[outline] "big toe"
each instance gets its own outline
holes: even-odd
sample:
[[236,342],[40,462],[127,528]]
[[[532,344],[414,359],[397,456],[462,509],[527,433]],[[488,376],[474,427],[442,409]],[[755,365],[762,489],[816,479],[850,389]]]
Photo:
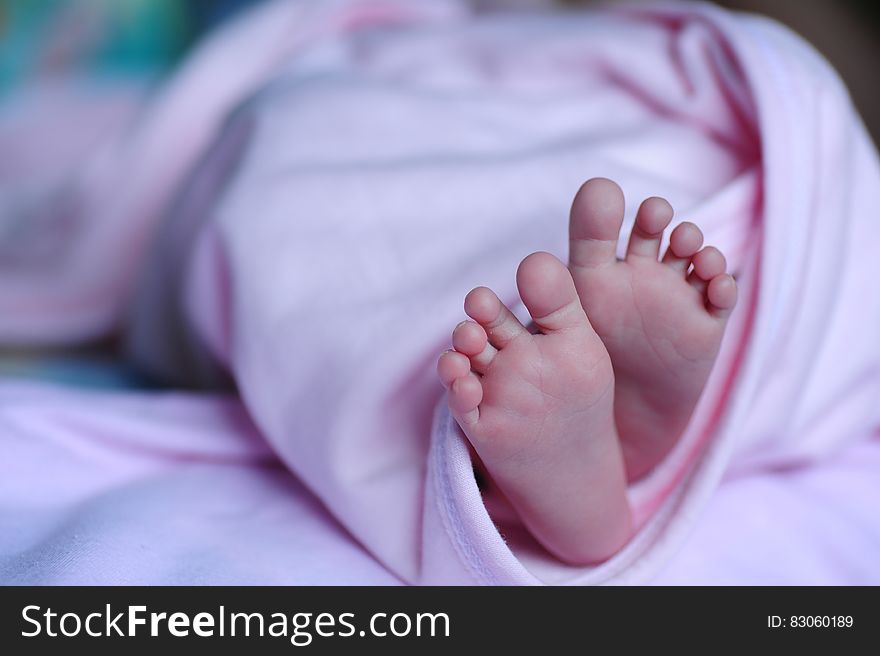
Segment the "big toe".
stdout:
[[617,243],[624,216],[624,196],[619,186],[611,180],[604,178],[593,178],[584,183],[576,194],[571,208],[569,229],[570,237],[570,264],[576,267],[595,267],[613,263],[616,259]]
[[522,299],[535,322],[545,333],[588,324],[587,319],[578,297],[572,276],[564,264],[551,254],[544,252],[538,252],[530,255],[522,261],[517,272],[517,285]]

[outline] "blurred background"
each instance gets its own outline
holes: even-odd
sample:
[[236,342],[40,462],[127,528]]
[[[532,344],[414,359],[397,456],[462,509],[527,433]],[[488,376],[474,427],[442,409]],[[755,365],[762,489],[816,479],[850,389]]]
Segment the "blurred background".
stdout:
[[[159,79],[173,67],[202,35],[249,6],[267,0],[0,0],[0,100],[29,80],[39,77],[66,75],[87,75],[96,79],[124,78],[148,83]],[[815,45],[841,73],[876,143],[880,134],[880,98],[873,63],[880,60],[880,4],[869,0],[717,0],[717,4],[733,9],[763,14],[785,23]],[[476,6],[528,9],[541,5],[556,4],[565,8],[581,7],[599,3],[581,0],[473,0]]]
[[[81,155],[136,121],[144,99],[152,93],[203,36],[254,5],[275,0],[0,0],[0,148],[4,148],[0,163],[0,193],[12,190],[25,199],[45,192],[31,187],[36,176],[48,184],[65,180],[71,169],[81,165]],[[863,0],[716,0],[729,9],[763,14],[786,24],[807,39],[827,57],[844,78],[875,142],[880,144],[880,97],[874,65],[880,58],[880,3]],[[70,351],[52,352],[0,347],[0,375],[45,379],[97,387],[143,387],[155,384],[120,361],[113,339]],[[479,9],[531,10],[555,6],[565,12],[601,3],[585,0],[470,0]]]

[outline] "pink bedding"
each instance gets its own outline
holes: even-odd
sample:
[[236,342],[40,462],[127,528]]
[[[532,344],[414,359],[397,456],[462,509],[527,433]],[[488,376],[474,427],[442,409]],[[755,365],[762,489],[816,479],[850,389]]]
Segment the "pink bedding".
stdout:
[[[838,79],[814,51],[776,24],[696,5],[572,16],[473,16],[458,2],[274,2],[205,43],[136,123],[64,182],[63,193],[28,213],[45,219],[24,223],[20,202],[0,205],[3,224],[16,225],[0,256],[0,340],[54,345],[98,337],[125,320],[131,356],[156,375],[218,388],[232,380],[241,397],[145,393],[100,395],[5,383],[0,398],[5,456],[0,491],[0,580],[25,582],[116,581],[146,582],[672,583],[876,582],[880,579],[878,485],[880,405],[880,299],[874,286],[880,177],[877,156]],[[743,294],[714,373],[681,444],[655,472],[630,490],[641,529],[624,551],[597,567],[571,568],[544,553],[516,526],[495,526],[477,487],[464,439],[447,413],[432,366],[471,286],[487,283],[512,302],[515,263],[540,248],[564,256],[566,208],[579,182],[597,174],[617,179],[631,199],[660,193],[726,252]],[[34,266],[44,252],[15,244],[40,244],[62,230],[64,247],[51,266]]]
[[[3,383],[0,387],[0,440],[7,457],[0,460],[0,580],[5,584],[320,584],[393,585],[401,582],[356,542],[305,488],[272,458],[238,402],[221,396],[84,392],[57,387]],[[875,502],[880,494],[880,440],[858,442],[820,465],[779,472],[757,472],[725,480],[708,502],[679,551],[647,582],[661,584],[880,584],[877,550],[880,534]]]

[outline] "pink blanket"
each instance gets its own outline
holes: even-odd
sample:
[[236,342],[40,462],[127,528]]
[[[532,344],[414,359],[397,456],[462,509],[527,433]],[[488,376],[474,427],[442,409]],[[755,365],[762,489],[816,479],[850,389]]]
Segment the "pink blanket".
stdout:
[[[180,394],[107,396],[86,404],[79,393],[4,384],[1,396],[4,445],[2,579],[20,581],[243,581],[473,583],[769,582],[879,582],[878,431],[880,420],[880,307],[872,270],[880,239],[872,224],[880,199],[878,158],[837,77],[811,48],[772,22],[692,5],[579,16],[473,16],[458,2],[371,1],[324,3],[275,2],[248,16],[204,44],[136,124],[67,180],[51,202],[20,212],[23,201],[3,203],[2,221],[16,228],[0,247],[0,338],[11,343],[69,343],[103,334],[126,317],[131,354],[146,368],[171,379],[219,387],[233,380],[242,400]],[[477,487],[464,439],[447,413],[432,367],[471,287],[486,283],[514,302],[513,270],[523,255],[543,248],[564,257],[567,206],[580,181],[598,174],[618,180],[631,200],[660,193],[728,254],[742,293],[718,363],[685,437],[664,464],[630,491],[641,529],[622,553],[594,568],[568,568],[543,552],[517,526],[493,522]],[[40,244],[61,234],[64,249],[48,264]]]

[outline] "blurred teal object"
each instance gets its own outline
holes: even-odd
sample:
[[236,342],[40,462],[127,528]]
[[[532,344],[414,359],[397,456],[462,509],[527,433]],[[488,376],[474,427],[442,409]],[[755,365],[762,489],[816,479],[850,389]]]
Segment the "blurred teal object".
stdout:
[[30,380],[36,382],[73,386],[79,388],[124,390],[141,389],[153,389],[159,386],[154,381],[128,364],[109,356],[67,354],[27,355],[0,355],[0,380]]
[[83,74],[101,77],[112,76],[155,76],[164,73],[176,62],[203,29],[204,10],[194,11],[195,5],[212,3],[194,3],[172,0],[0,0],[0,92],[7,91],[32,78],[56,74]]

